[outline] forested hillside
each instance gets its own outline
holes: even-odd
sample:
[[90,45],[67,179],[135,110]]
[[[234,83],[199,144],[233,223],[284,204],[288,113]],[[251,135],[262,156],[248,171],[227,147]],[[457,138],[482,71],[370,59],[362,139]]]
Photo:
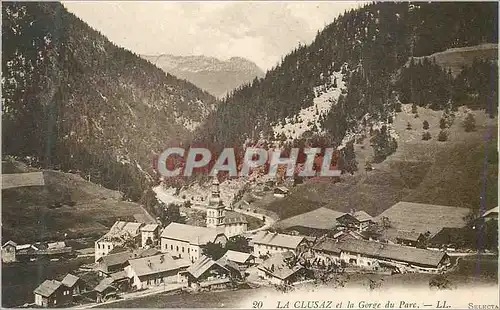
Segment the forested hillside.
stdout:
[[[197,137],[218,147],[242,144],[249,139],[255,141],[262,137],[273,141],[274,135],[273,126],[311,106],[319,94],[315,91],[318,87],[337,88],[337,76],[341,73],[345,88],[326,114],[316,113],[330,143],[340,144],[349,130],[357,125],[368,115],[375,121],[390,123],[390,118],[403,101],[439,109],[451,109],[462,104],[487,109],[493,116],[497,105],[497,84],[483,80],[497,80],[497,63],[477,62],[454,79],[447,71],[426,60],[412,62],[408,69],[401,70],[411,57],[425,56],[454,47],[470,46],[488,42],[494,43],[498,42],[497,15],[497,3],[377,3],[344,13],[319,33],[313,43],[307,46],[300,46],[286,56],[278,66],[267,72],[266,76],[236,90],[223,102],[207,121]],[[389,145],[390,141],[384,138],[385,144]]]
[[32,164],[41,167],[76,171],[86,178],[112,189],[118,189],[134,200],[141,199],[144,190],[150,187],[152,169],[151,160],[153,152],[158,152],[175,140],[189,139],[192,129],[204,119],[215,105],[215,98],[191,84],[167,74],[147,61],[124,49],[116,46],[65,9],[60,3],[2,3],[2,91],[3,95],[2,138],[3,153],[30,159]]

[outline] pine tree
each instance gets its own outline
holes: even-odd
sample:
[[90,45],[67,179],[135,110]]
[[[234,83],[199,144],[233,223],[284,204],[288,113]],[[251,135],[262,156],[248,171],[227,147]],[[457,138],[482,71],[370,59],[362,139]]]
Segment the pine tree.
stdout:
[[416,114],[418,113],[418,110],[417,105],[418,104],[414,103],[413,102],[412,107],[411,113]]
[[424,120],[423,123],[423,128],[424,130],[428,130],[429,128],[429,124],[427,120]]
[[475,130],[476,126],[475,123],[475,119],[472,113],[468,113],[464,121],[464,125],[463,123],[466,132],[470,132]]
[[408,122],[407,125],[406,129],[409,130],[413,129],[412,128],[412,126],[410,122]]
[[443,130],[447,128],[447,124],[445,119],[443,118],[441,118],[440,121],[439,127]]
[[441,130],[439,134],[438,135],[438,141],[443,142],[448,140],[448,134],[445,130]]
[[426,141],[431,139],[431,134],[427,131],[425,131],[422,135],[422,140]]

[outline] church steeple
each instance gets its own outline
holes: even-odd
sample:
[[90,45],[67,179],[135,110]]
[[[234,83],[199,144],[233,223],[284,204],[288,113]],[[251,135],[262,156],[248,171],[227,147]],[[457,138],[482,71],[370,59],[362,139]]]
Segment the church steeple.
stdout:
[[211,193],[208,201],[206,221],[207,227],[217,228],[218,227],[224,226],[225,208],[222,202],[220,194],[219,183],[220,185],[217,175],[217,171],[215,171],[215,175],[212,181],[211,189]]

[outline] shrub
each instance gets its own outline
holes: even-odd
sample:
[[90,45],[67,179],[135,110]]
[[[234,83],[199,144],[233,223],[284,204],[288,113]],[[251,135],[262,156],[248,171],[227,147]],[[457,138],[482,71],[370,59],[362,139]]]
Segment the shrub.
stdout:
[[468,113],[464,121],[463,127],[464,126],[466,132],[471,132],[475,130],[476,129],[475,120],[475,119],[473,115],[474,114]]
[[422,135],[422,140],[425,140],[426,141],[431,139],[431,134],[427,131],[425,131]]
[[441,130],[438,136],[438,141],[442,141],[441,142],[449,140],[448,139],[448,134],[445,130]]
[[424,120],[423,123],[423,128],[424,130],[428,130],[429,128],[429,124],[427,120]]

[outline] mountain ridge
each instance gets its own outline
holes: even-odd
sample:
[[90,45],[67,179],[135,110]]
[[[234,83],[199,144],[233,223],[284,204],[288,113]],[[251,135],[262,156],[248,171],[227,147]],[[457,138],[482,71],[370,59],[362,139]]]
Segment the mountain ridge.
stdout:
[[163,70],[180,78],[187,80],[217,97],[222,97],[236,88],[253,80],[264,76],[264,72],[253,62],[245,58],[234,56],[226,60],[222,60],[215,57],[200,55],[183,56],[168,54],[162,54],[158,55],[141,55],[141,57],[149,61]]

